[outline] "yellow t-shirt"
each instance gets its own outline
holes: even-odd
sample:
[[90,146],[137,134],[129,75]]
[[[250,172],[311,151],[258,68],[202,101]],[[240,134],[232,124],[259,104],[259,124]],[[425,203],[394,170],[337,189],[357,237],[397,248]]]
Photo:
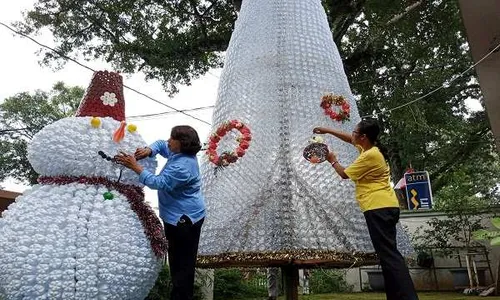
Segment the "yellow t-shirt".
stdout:
[[380,208],[393,207],[399,207],[399,203],[394,191],[391,187],[390,182],[390,169],[378,147],[373,147],[365,151],[361,148],[357,146],[361,153],[357,159],[349,166],[344,171],[350,179],[354,181],[356,197],[363,212]]

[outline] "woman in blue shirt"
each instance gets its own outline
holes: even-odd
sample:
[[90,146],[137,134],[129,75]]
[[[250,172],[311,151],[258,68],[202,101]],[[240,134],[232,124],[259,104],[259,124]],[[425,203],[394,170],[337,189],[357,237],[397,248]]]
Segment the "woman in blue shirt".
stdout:
[[[160,140],[155,142],[148,147],[137,149],[134,156],[122,153],[116,157],[116,161],[139,174],[140,182],[152,189],[158,190],[159,210],[160,216],[164,223],[166,237],[168,241],[168,258],[173,287],[170,299],[175,300],[188,300],[193,299],[193,292],[195,268],[200,234],[205,215],[205,205],[201,190],[201,179],[198,162],[196,156],[201,148],[200,140],[196,131],[191,126],[177,126],[172,129],[170,139],[166,141]],[[158,154],[167,158],[167,162],[161,171],[159,175],[155,175],[142,167],[137,161],[146,157],[151,157]]]

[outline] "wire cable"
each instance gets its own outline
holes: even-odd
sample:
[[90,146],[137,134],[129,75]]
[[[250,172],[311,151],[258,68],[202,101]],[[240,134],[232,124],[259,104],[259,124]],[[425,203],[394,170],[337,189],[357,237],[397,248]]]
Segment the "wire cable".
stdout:
[[[49,50],[55,53],[61,57],[67,60],[71,61],[84,68],[93,72],[97,72],[92,68],[83,64],[76,60],[62,53],[51,47],[39,42],[28,35],[16,30],[15,29],[0,21],[0,25],[1,25],[8,29],[16,34],[26,38],[40,46]],[[208,125],[211,125],[211,123],[197,117],[189,114],[184,111],[171,106],[150,96],[131,87],[124,84],[123,87],[128,89],[150,100],[166,107],[178,113],[180,113]]]

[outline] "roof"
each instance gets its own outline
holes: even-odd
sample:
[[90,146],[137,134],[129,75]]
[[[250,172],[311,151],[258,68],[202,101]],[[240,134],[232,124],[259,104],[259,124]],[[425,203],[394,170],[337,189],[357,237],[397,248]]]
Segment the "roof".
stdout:
[[21,195],[22,193],[15,192],[4,190],[0,190],[0,199],[6,199],[13,200],[17,197]]
[[7,207],[15,201],[16,197],[17,197],[22,194],[20,193],[4,190],[0,190],[0,218],[2,212],[7,209]]
[[[464,25],[466,29],[470,49],[474,62],[477,63],[490,52],[500,45],[500,1],[496,0],[483,0],[479,1],[463,0],[459,0]],[[498,48],[492,54],[475,67],[485,102],[486,109],[492,129],[496,139],[497,148],[500,150],[500,89],[497,88],[500,81],[500,52]]]

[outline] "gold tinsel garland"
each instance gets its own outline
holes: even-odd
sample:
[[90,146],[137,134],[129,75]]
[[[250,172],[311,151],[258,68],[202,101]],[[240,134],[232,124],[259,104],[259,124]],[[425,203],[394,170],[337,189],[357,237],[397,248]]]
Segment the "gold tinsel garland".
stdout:
[[308,249],[306,250],[288,250],[260,252],[253,252],[225,253],[217,255],[202,255],[198,256],[198,267],[203,268],[236,267],[264,267],[286,265],[294,265],[308,267],[312,267],[320,265],[338,268],[348,268],[366,265],[374,265],[379,263],[375,253],[341,252],[321,250],[314,250]]

